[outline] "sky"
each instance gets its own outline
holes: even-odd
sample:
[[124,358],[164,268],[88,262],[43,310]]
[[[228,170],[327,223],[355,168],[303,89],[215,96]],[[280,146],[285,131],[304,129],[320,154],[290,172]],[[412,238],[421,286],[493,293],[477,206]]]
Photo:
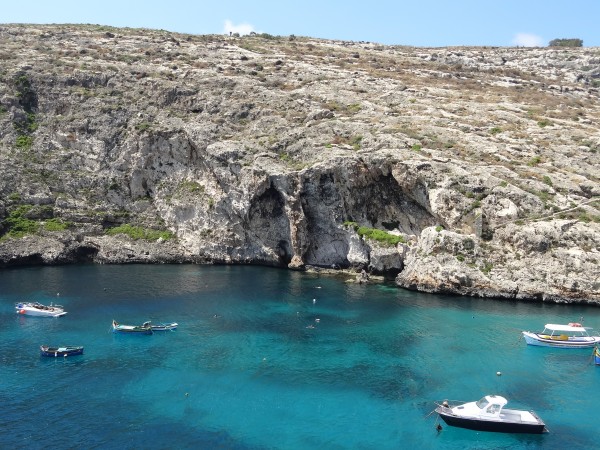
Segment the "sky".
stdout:
[[277,36],[291,35],[352,41],[365,41],[389,45],[404,45],[420,47],[471,46],[547,46],[550,40],[558,38],[582,38],[584,47],[600,47],[600,0],[362,0],[197,0],[28,0],[24,3],[2,0],[0,7],[0,23],[26,23],[47,24],[82,23],[137,28],[151,28],[193,34],[266,33]]

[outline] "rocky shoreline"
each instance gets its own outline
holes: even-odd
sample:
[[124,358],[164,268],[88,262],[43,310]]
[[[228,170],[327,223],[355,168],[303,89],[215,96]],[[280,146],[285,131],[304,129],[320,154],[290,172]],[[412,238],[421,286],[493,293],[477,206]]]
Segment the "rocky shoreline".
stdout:
[[98,263],[103,264],[147,263],[252,264],[339,273],[394,277],[399,287],[421,291],[531,301],[600,304],[600,50],[593,48],[451,48],[429,49],[295,37],[255,36],[195,36],[151,30],[119,29],[94,25],[1,25],[0,30],[0,204],[0,268],[42,264]]

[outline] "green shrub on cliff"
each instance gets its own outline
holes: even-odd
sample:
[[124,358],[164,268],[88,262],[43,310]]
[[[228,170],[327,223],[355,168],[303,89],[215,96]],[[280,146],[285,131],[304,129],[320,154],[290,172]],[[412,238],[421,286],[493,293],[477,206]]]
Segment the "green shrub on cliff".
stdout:
[[394,246],[401,242],[406,242],[402,236],[394,235],[382,230],[365,227],[359,227],[357,231],[359,235],[368,239],[374,240],[385,245]]
[[7,230],[4,237],[20,238],[28,234],[35,234],[39,229],[39,223],[26,217],[26,215],[34,207],[31,205],[20,205],[10,213],[8,217],[3,221],[3,225]]
[[65,222],[60,219],[54,218],[53,219],[49,219],[44,222],[44,229],[47,231],[62,231],[68,229],[71,224],[70,222]]
[[113,236],[119,234],[124,234],[135,240],[141,239],[151,241],[161,238],[166,240],[174,238],[174,236],[171,232],[149,229],[128,224],[124,224],[119,226],[111,228],[106,231],[106,234]]
[[20,149],[28,150],[32,146],[33,142],[33,137],[28,135],[18,135],[15,141],[15,146]]
[[405,239],[401,236],[391,234],[383,230],[376,229],[363,226],[358,226],[357,222],[346,221],[343,226],[350,226],[354,228],[358,235],[364,238],[376,241],[384,245],[389,246],[394,246],[401,242],[404,243]]
[[35,234],[42,230],[49,231],[62,231],[67,229],[73,224],[57,218],[46,218],[52,216],[53,212],[52,208],[48,206],[36,206],[28,204],[23,204],[16,207],[2,223],[5,233],[3,238],[21,238],[30,234]]

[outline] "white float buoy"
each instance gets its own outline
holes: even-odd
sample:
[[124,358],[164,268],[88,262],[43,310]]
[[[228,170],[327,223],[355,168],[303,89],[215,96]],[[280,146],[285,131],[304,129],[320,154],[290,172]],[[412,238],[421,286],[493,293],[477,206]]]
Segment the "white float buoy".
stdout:
[[501,376],[502,374],[499,370],[496,374],[497,376]]

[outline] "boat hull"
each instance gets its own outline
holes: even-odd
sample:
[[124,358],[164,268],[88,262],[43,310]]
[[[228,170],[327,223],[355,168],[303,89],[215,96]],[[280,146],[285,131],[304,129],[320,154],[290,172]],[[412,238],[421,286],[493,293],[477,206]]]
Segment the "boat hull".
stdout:
[[48,357],[62,357],[82,355],[84,350],[84,348],[80,346],[51,347],[48,346],[40,346],[40,355]]
[[24,308],[17,312],[22,315],[34,316],[39,317],[60,317],[67,314],[66,312],[52,312],[38,311]]
[[522,332],[525,340],[528,345],[537,346],[559,348],[591,348],[600,343],[600,337],[592,336],[585,338],[562,339],[546,337],[548,335],[541,335],[531,332]]
[[113,332],[119,334],[137,334],[148,335],[153,333],[153,330],[149,328],[150,329],[131,329],[117,328],[113,328]]
[[493,432],[514,433],[521,433],[540,434],[548,431],[544,423],[530,423],[516,422],[498,421],[460,417],[453,414],[448,414],[440,407],[435,410],[447,425],[479,431]]

